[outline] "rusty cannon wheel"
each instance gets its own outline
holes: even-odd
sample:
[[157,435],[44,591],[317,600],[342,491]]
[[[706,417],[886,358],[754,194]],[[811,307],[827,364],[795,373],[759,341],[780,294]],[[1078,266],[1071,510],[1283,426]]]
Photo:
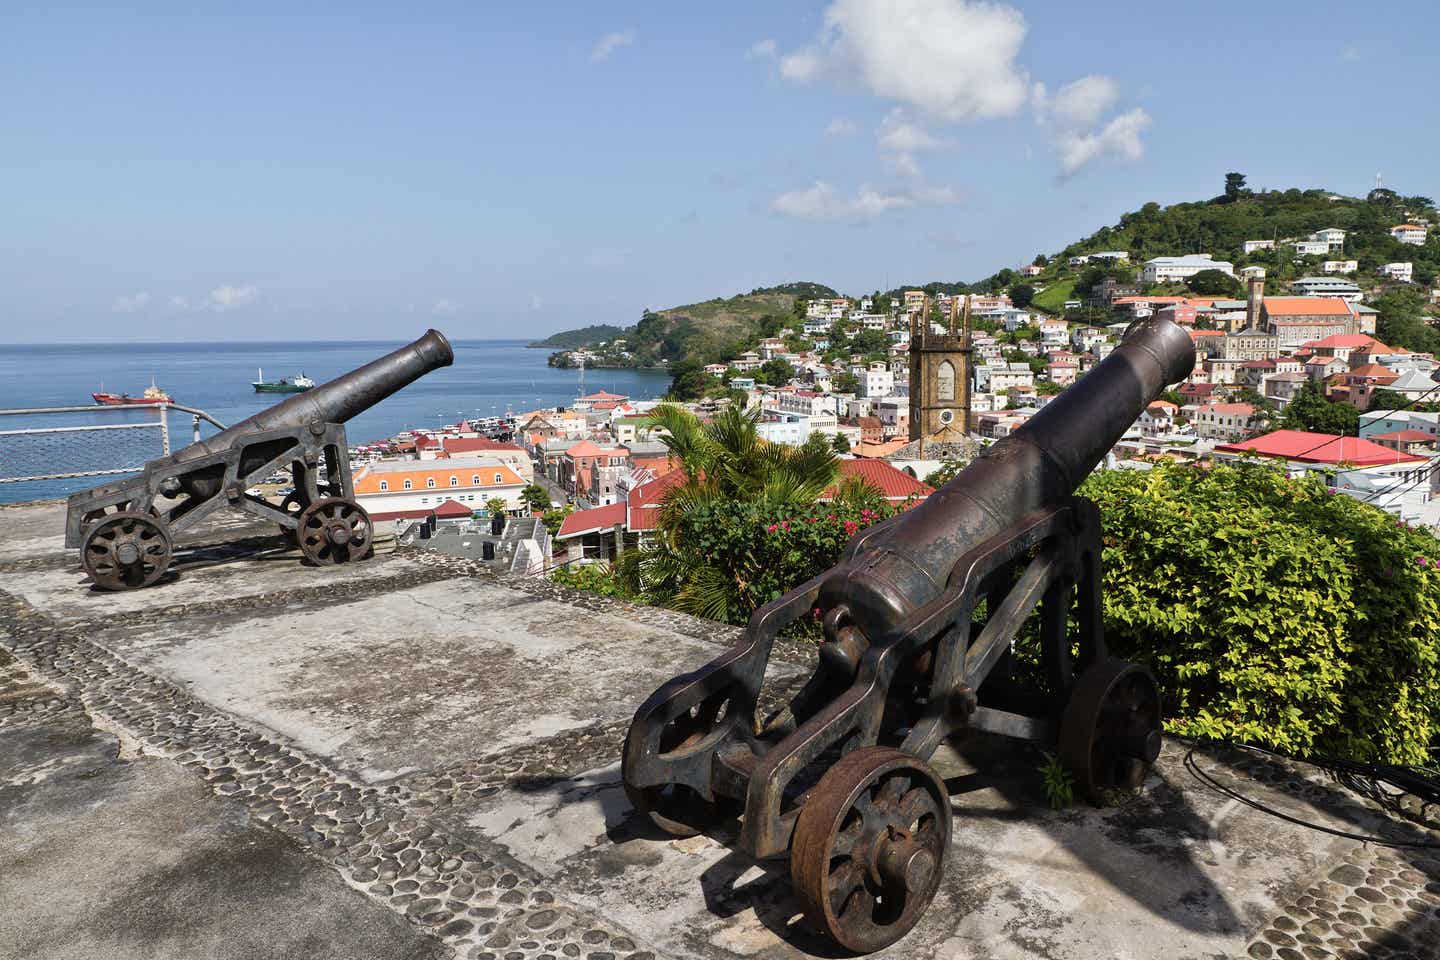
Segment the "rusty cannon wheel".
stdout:
[[168,528],[163,521],[149,514],[129,511],[122,511],[107,515],[88,530],[82,543],[81,552],[82,565],[92,582],[101,589],[116,591],[141,588],[153,584],[163,576],[172,559],[173,545]]
[[1059,758],[1075,777],[1077,790],[1095,804],[1105,805],[1141,788],[1163,745],[1160,693],[1156,681],[1146,667],[1113,658],[1089,667],[1078,679],[1065,708],[1059,734]]
[[951,810],[947,791],[938,775],[921,759],[889,747],[868,747],[851,752],[825,773],[800,810],[791,852],[792,880],[809,922],[844,948],[857,953],[873,952],[896,942],[915,926],[937,891],[951,834]]
[[[292,492],[284,497],[279,506],[280,510],[298,521],[299,516],[309,503],[303,495]],[[298,527],[290,528],[280,523],[279,529],[282,536],[289,542],[292,547],[298,545]]]
[[314,502],[301,512],[297,531],[299,546],[304,556],[317,564],[331,565],[366,559],[373,551],[373,525],[367,512],[353,501],[342,498],[324,498]]

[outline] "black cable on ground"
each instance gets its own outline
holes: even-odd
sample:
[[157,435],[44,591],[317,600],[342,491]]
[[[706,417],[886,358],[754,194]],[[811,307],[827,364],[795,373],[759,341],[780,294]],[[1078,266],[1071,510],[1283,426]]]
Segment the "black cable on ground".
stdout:
[[[1342,786],[1376,802],[1388,811],[1408,818],[1397,799],[1408,794],[1428,803],[1440,803],[1440,773],[1427,768],[1371,764],[1328,758],[1300,760],[1260,747],[1230,742],[1218,742],[1220,746],[1255,752],[1320,768],[1331,774]],[[1338,837],[1381,846],[1418,849],[1440,849],[1440,841],[1414,841],[1389,839],[1331,828],[1286,814],[1222,784],[1200,767],[1194,756],[1196,748],[1192,746],[1185,755],[1184,766],[1198,780],[1216,791],[1263,813],[1294,824]],[[1396,792],[1386,791],[1381,785],[1387,783],[1397,788]]]

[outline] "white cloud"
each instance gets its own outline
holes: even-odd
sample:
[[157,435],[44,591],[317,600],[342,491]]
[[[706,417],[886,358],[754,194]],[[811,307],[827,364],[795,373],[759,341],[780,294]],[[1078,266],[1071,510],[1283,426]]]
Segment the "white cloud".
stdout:
[[169,298],[168,303],[170,308],[180,310],[185,310],[190,308],[190,303],[187,297],[177,295],[173,295]]
[[540,295],[532,293],[530,299],[529,309],[533,312],[538,312],[543,309],[544,301]]
[[748,58],[769,59],[774,59],[777,54],[777,42],[772,38],[767,38],[754,43],[749,49],[746,54]]
[[206,308],[219,312],[224,312],[249,306],[259,299],[260,293],[259,289],[251,284],[238,287],[226,284],[211,291],[206,302]]
[[882,163],[889,172],[907,178],[918,178],[923,174],[913,155],[907,152],[882,155]]
[[1044,122],[1054,121],[1057,126],[1066,130],[1079,130],[1093,127],[1114,105],[1119,97],[1119,87],[1114,79],[1103,75],[1089,75],[1060,88],[1051,100],[1045,100],[1043,85],[1037,85],[1036,101],[1037,118]]
[[616,32],[611,32],[604,35],[596,42],[592,50],[590,58],[592,63],[600,63],[608,60],[616,50],[634,44],[637,38],[636,30],[632,29]]
[[826,181],[816,181],[811,187],[781,194],[772,201],[770,209],[777,214],[807,221],[864,221],[873,219],[893,210],[958,203],[963,198],[952,188],[921,188],[905,190],[882,190],[866,184],[860,186],[854,197],[843,197]]
[[843,136],[850,136],[858,133],[859,128],[856,123],[846,118],[837,118],[832,120],[826,129],[826,135],[834,137]]
[[1144,146],[1140,134],[1151,124],[1151,118],[1145,110],[1137,108],[1111,119],[1102,129],[1085,134],[1063,133],[1057,137],[1056,144],[1059,155],[1062,179],[1070,177],[1092,162],[1102,159],[1112,159],[1134,162],[1144,158]]
[[142,291],[134,294],[117,296],[112,303],[112,312],[128,314],[139,312],[150,303],[151,297],[147,292]]
[[432,305],[431,312],[432,316],[452,316],[457,312],[459,308],[457,303],[449,299],[442,298],[438,300]]
[[949,141],[935,136],[916,124],[909,122],[904,116],[903,112],[897,109],[888,114],[882,122],[877,138],[878,145],[881,150],[898,152],[914,152],[940,149],[950,145]]
[[1023,14],[1011,6],[979,0],[834,0],[824,13],[824,29],[815,43],[779,58],[781,76],[798,83],[826,76],[843,83],[857,80],[874,95],[912,106],[933,118],[950,122],[1017,115],[1031,94],[1028,74],[1014,62],[1028,30]]

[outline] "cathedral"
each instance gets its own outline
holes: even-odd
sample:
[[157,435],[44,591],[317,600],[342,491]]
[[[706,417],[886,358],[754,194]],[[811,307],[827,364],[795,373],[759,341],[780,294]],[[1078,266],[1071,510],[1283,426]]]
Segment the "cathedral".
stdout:
[[970,429],[971,357],[970,309],[968,294],[964,299],[963,315],[960,311],[961,297],[951,297],[951,308],[945,333],[935,334],[929,316],[929,301],[927,297],[919,311],[910,315],[909,440],[964,438]]

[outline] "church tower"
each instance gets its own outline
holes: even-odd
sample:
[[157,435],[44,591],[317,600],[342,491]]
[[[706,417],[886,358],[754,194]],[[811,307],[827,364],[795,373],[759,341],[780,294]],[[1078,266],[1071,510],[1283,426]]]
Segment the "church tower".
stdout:
[[931,437],[940,432],[962,436],[970,430],[971,356],[970,297],[967,293],[957,330],[957,315],[960,311],[960,295],[952,297],[946,334],[934,334],[929,317],[929,297],[922,304],[919,313],[910,315],[909,439],[914,440]]

